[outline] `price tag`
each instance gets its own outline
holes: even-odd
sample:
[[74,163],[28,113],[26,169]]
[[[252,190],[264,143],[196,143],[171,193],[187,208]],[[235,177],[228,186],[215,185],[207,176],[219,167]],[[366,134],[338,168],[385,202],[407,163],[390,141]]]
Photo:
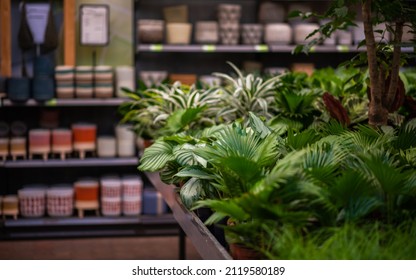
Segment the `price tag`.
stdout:
[[150,45],[150,50],[154,52],[159,52],[163,51],[163,45],[159,44],[154,44]]
[[338,45],[337,48],[338,51],[341,52],[349,52],[349,46],[345,45]]
[[51,99],[45,102],[47,103],[44,103],[48,106],[56,106],[57,104],[58,103],[56,98],[52,98],[54,99]]
[[202,48],[203,51],[206,52],[215,52],[216,50],[216,46],[214,45],[203,45]]
[[255,50],[259,52],[268,52],[269,50],[269,49],[268,45],[264,45],[265,44],[261,45],[257,45],[255,46]]

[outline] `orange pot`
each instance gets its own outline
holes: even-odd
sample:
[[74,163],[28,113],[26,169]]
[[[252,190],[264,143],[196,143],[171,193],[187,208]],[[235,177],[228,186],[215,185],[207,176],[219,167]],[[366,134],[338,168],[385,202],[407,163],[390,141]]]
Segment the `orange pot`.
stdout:
[[98,181],[92,180],[81,180],[74,183],[75,195],[75,200],[77,201],[98,202],[99,194],[99,185]]

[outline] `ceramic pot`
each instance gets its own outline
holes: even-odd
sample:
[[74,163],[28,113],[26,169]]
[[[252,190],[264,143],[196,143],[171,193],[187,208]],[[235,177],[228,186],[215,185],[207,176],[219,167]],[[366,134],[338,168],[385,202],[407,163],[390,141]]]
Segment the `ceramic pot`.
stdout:
[[57,98],[64,99],[69,99],[74,97],[75,91],[75,87],[73,82],[66,83],[62,82],[60,82],[56,84],[56,92]]
[[260,73],[262,69],[262,64],[260,62],[254,61],[244,61],[243,64],[243,70],[247,73]]
[[51,186],[46,192],[47,202],[47,212],[49,216],[54,217],[68,217],[73,214],[74,194],[74,190],[72,186],[68,184],[59,184]]
[[142,195],[143,183],[142,179],[138,176],[123,176],[121,180],[122,184],[122,194],[123,198],[132,197],[141,197]]
[[113,69],[111,66],[101,65],[99,66],[95,66],[94,69],[94,79],[95,83],[112,83],[113,81]]
[[337,34],[338,44],[341,45],[352,45],[353,40],[352,32],[349,30],[337,30]]
[[56,79],[57,83],[64,82],[71,82],[73,83],[75,75],[75,67],[71,66],[64,65],[60,65],[55,67],[55,81]]
[[165,213],[167,210],[167,206],[163,199],[161,193],[152,188],[145,188],[143,191],[143,214],[155,215],[159,215]]
[[33,154],[42,154],[45,160],[47,157],[48,153],[50,153],[51,149],[51,134],[49,129],[33,129],[29,130],[29,153],[32,157]]
[[122,201],[122,211],[124,215],[128,216],[137,215],[141,214],[142,210],[142,198],[141,196],[133,197],[135,196],[130,196],[128,197],[124,197]]
[[14,216],[15,220],[16,219],[18,214],[19,214],[19,201],[18,196],[14,195],[7,195],[3,197],[2,202],[3,206],[2,207],[2,214],[5,215],[9,215]]
[[113,92],[114,92],[112,83],[103,83],[99,82],[101,83],[96,83],[94,89],[94,96],[97,98],[112,98],[113,96]]
[[192,24],[188,23],[167,23],[166,27],[167,29],[167,43],[170,44],[181,44],[183,45],[190,44],[191,40],[192,28]]
[[289,24],[283,23],[270,23],[265,25],[264,36],[264,41],[268,44],[289,45],[292,41],[292,28]]
[[31,186],[29,187],[25,187],[19,190],[18,191],[18,195],[20,208],[20,212],[23,217],[41,217],[45,215],[46,205],[46,188],[42,186]]
[[135,68],[131,66],[119,66],[115,68],[116,78],[116,95],[119,97],[125,97],[125,93],[123,92],[122,88],[126,88],[132,90],[136,89],[135,88]]
[[217,12],[218,20],[224,22],[228,22],[232,21],[233,22],[237,22],[241,19],[242,11],[242,6],[237,4],[219,4],[217,8]]
[[262,255],[258,252],[251,248],[249,248],[241,244],[237,244],[233,243],[229,245],[230,249],[230,253],[234,260],[260,260],[262,259]]
[[268,67],[264,69],[264,73],[267,75],[271,76],[275,76],[280,75],[289,71],[287,68],[283,67]]
[[73,146],[74,150],[82,152],[81,153],[81,158],[83,158],[84,154],[82,154],[86,151],[93,151],[96,149],[97,127],[95,124],[81,123],[77,123],[79,124],[73,124],[71,128],[72,129],[73,139]]
[[164,39],[165,23],[163,20],[146,19],[142,19],[137,21],[137,31],[138,41],[141,43],[149,43],[153,44],[158,43],[162,43]]
[[96,203],[98,206],[99,192],[99,182],[95,180],[91,179],[80,179],[74,183],[75,196],[75,200],[81,202],[89,202]]
[[31,81],[29,78],[21,77],[12,77],[7,80],[7,96],[12,102],[19,103],[24,103],[30,98],[31,90]]
[[242,43],[248,45],[254,45],[259,44],[262,42],[263,36],[263,25],[261,24],[241,24],[241,29]]
[[320,27],[319,26],[318,24],[310,23],[300,23],[295,25],[293,29],[294,31],[294,42],[297,44],[302,44],[310,42],[315,39],[319,39],[319,35],[320,34],[316,33],[312,36],[308,38],[307,37],[308,35]]
[[54,153],[58,153],[62,154],[71,153],[73,149],[72,146],[72,131],[69,129],[53,129],[52,132],[52,152]]
[[99,136],[97,139],[97,151],[98,157],[115,157],[117,153],[116,152],[116,138],[112,136]]
[[197,75],[193,74],[185,74],[173,73],[169,75],[169,80],[173,83],[178,81],[182,84],[187,85],[193,85],[197,80]]
[[33,65],[33,77],[54,77],[55,67],[54,63],[49,56],[45,55],[40,55],[42,56],[37,56],[34,58]]
[[195,42],[202,44],[215,44],[218,42],[219,38],[218,23],[215,21],[197,21],[195,25]]
[[75,92],[75,96],[78,98],[92,98],[94,94],[94,87],[92,83],[88,82],[89,83],[77,83],[76,85]]
[[4,160],[2,161],[6,160],[6,159],[9,154],[9,138],[0,138],[0,159]]
[[188,22],[188,6],[186,5],[177,5],[173,6],[163,7],[163,12],[164,18],[167,24],[172,23],[184,23]]
[[210,75],[203,75],[199,77],[199,81],[204,84],[208,86],[209,87],[216,87],[221,85],[221,79],[218,77]]
[[116,176],[104,176],[100,179],[101,191],[101,197],[112,198],[120,198],[122,194],[121,192],[122,188],[122,183],[120,178]]
[[119,140],[121,141],[117,141],[117,155],[120,157],[133,157],[136,155],[135,146],[135,141],[125,140]]
[[[332,33],[330,37],[324,39],[323,41],[323,45],[336,45],[337,43],[337,39],[338,35],[337,31],[336,31]],[[321,26],[329,22],[331,20],[325,19],[319,21],[321,22],[319,23]]]
[[121,214],[121,198],[119,197],[102,197],[101,200],[101,211],[104,217],[105,216],[120,216]]
[[286,19],[286,11],[283,5],[269,1],[260,4],[258,14],[259,22],[264,24],[271,23],[284,22]]
[[220,43],[224,45],[236,45],[239,43],[240,33],[240,24],[238,23],[232,23],[229,22],[225,23],[220,23],[219,27],[219,31]]
[[10,140],[10,153],[14,161],[17,157],[21,157],[26,158],[27,155],[26,150],[26,138],[24,137],[12,137]]
[[291,67],[291,70],[294,72],[302,72],[308,74],[309,76],[313,74],[314,70],[314,64],[312,63],[293,63]]
[[92,83],[94,76],[93,66],[76,66],[75,71],[75,78],[77,82],[82,81],[87,81],[91,83]]

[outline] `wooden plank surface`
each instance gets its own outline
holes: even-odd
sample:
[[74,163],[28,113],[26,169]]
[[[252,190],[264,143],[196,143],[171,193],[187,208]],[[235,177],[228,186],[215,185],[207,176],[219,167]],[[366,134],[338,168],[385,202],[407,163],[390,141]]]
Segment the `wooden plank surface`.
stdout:
[[64,45],[64,65],[75,66],[76,60],[76,42],[75,38],[76,34],[75,29],[76,28],[75,21],[76,14],[75,9],[76,4],[74,0],[64,0],[64,37],[63,41]]
[[0,76],[10,77],[12,73],[11,64],[12,57],[11,48],[11,0],[0,0],[0,26],[1,30],[0,35],[1,33],[0,40]]

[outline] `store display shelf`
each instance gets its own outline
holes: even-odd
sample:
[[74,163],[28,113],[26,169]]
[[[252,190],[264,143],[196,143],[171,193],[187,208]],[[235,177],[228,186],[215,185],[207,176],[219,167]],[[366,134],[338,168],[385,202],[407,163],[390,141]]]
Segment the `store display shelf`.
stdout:
[[7,219],[0,222],[0,240],[12,240],[44,238],[102,237],[119,236],[155,236],[159,235],[180,236],[180,229],[172,214],[164,214],[162,215],[145,215],[126,217],[90,217],[78,218],[74,217],[62,218],[53,218],[49,217],[41,218],[19,218],[15,220]]
[[63,160],[59,159],[53,159],[43,160],[39,159],[25,160],[7,160],[0,163],[0,167],[11,168],[39,168],[62,167],[86,167],[91,166],[95,167],[100,166],[100,167],[109,166],[130,166],[138,164],[138,157],[127,157],[125,158],[95,158],[73,159],[67,159]]
[[4,107],[17,106],[25,106],[34,107],[39,106],[54,107],[63,106],[67,107],[76,106],[117,106],[128,100],[125,98],[108,98],[102,99],[98,98],[82,99],[61,99],[55,98],[57,99],[52,99],[45,102],[38,102],[34,99],[30,99],[24,103],[15,103],[8,99],[3,99],[0,105]]
[[[219,53],[223,52],[238,53],[268,52],[277,53],[292,53],[295,47],[294,45],[268,45],[264,44],[258,45],[178,45],[156,44],[140,44],[137,48],[137,53],[144,52],[181,52],[210,53],[208,52]],[[313,53],[346,53],[361,52],[366,51],[364,47],[359,48],[355,45],[321,45],[313,47],[310,52]],[[402,47],[402,52],[409,53],[414,52],[413,47]]]
[[204,259],[217,260],[223,259],[228,260],[232,259],[227,251],[218,241],[198,217],[192,212],[187,209],[182,203],[179,197],[177,190],[174,186],[165,184],[161,181],[158,173],[145,173],[147,177],[155,188],[160,192],[172,211],[174,217],[179,224],[186,235],[192,242],[200,255]]

